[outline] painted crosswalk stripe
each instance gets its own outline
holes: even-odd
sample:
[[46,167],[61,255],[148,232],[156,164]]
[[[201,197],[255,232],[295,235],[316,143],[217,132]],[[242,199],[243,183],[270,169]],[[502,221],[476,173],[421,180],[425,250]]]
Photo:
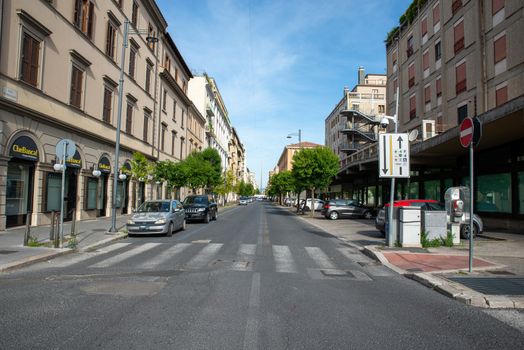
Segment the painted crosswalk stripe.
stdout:
[[185,265],[186,268],[195,269],[201,268],[208,264],[211,260],[218,252],[223,245],[224,244],[213,243],[207,245],[195,256]]
[[297,271],[292,255],[288,246],[273,245],[273,254],[276,266],[276,271],[286,273],[296,273]]
[[156,267],[167,261],[172,258],[176,255],[182,252],[192,244],[188,243],[178,243],[151,259],[146,261],[138,266],[139,268],[146,269],[151,269]]
[[131,244],[129,243],[116,243],[111,245],[97,250],[93,252],[85,252],[72,257],[67,256],[63,258],[65,260],[59,261],[51,261],[52,267],[67,267],[79,263],[97,256],[111,252],[122,248]]
[[147,243],[130,250],[120,254],[101,261],[97,263],[90,266],[90,267],[95,268],[99,268],[108,267],[114,265],[132,257],[136,255],[140,254],[156,247],[163,243]]
[[253,262],[256,251],[256,244],[241,244],[238,252],[236,261],[232,265],[231,269],[235,271],[251,271],[253,266],[252,262]]
[[338,251],[344,255],[345,257],[354,262],[365,262],[370,261],[370,259],[358,251],[354,249],[348,248],[338,248]]
[[305,249],[308,254],[315,262],[320,268],[325,269],[334,269],[336,268],[333,264],[329,258],[320,248],[316,247],[305,247]]

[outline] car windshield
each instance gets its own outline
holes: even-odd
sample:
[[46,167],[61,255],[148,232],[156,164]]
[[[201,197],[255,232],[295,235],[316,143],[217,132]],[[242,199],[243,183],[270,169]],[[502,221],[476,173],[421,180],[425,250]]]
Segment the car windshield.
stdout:
[[169,212],[169,202],[160,202],[157,201],[153,202],[146,202],[141,205],[138,209],[137,212],[141,213],[154,212]]
[[197,196],[195,197],[186,197],[184,200],[184,204],[188,205],[193,204],[207,204],[207,198],[205,197]]

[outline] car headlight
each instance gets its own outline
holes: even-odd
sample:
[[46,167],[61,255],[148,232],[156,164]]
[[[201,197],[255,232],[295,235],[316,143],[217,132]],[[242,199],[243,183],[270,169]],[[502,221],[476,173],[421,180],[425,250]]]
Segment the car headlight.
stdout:
[[127,223],[128,224],[132,225],[135,224],[134,220],[128,220]]
[[205,211],[207,209],[205,208],[199,208],[198,211],[201,212]]
[[156,221],[155,220],[155,224],[165,224],[166,222],[166,220],[164,219],[160,219]]

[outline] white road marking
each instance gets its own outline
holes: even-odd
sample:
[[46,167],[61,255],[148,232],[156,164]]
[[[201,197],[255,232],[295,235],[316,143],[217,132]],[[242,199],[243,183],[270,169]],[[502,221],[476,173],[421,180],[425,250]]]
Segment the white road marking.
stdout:
[[97,256],[111,252],[122,248],[131,244],[129,243],[116,243],[97,250],[93,252],[88,252],[80,253],[77,255],[71,257],[69,256],[65,256],[62,261],[56,261],[51,260],[51,267],[67,267],[79,263]]
[[191,269],[196,269],[201,268],[208,264],[211,259],[215,256],[223,245],[224,244],[220,244],[214,243],[205,246],[201,251],[188,262],[185,266]]
[[325,269],[336,269],[336,268],[329,258],[320,248],[316,247],[305,247],[305,249],[308,254],[315,262],[320,268]]
[[192,244],[188,243],[178,243],[151,259],[139,265],[138,267],[144,269],[152,269],[160,265],[183,251]]
[[90,266],[90,267],[95,268],[99,268],[108,267],[114,265],[132,257],[154,248],[162,244],[163,243],[147,243],[120,254],[104,260]]
[[276,266],[276,272],[293,273],[297,273],[297,269],[288,246],[273,245],[273,255],[275,260]]
[[371,259],[367,257],[361,253],[351,248],[338,248],[338,251],[344,255],[345,257],[354,262],[369,262]]
[[244,337],[243,349],[249,350],[250,349],[258,349],[258,321],[256,315],[257,311],[260,305],[260,273],[256,272],[253,275],[248,307],[248,314],[246,323],[246,327]]
[[[256,251],[256,244],[241,244],[239,250],[237,254],[237,261],[234,262],[231,269],[235,271],[252,271],[252,263],[254,259]],[[250,264],[246,266],[246,262],[250,262]]]

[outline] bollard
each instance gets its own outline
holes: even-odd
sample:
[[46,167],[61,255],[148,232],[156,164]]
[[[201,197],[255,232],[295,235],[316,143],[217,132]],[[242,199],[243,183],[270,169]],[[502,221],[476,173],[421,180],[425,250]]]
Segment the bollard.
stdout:
[[26,215],[26,227],[24,237],[24,246],[27,246],[29,241],[30,233],[31,216],[32,212],[30,210]]
[[55,225],[54,233],[55,231],[54,238],[54,248],[59,248],[60,240],[59,230],[60,220],[56,220],[56,216],[60,215],[59,212],[56,212],[55,215],[55,220],[54,220],[56,227]]
[[75,233],[76,225],[76,208],[73,208],[72,211],[72,215],[71,232],[71,236],[73,236],[77,233]]
[[52,211],[51,214],[51,219],[50,234],[49,239],[50,241],[54,241],[55,233],[54,228],[55,230],[55,211]]

